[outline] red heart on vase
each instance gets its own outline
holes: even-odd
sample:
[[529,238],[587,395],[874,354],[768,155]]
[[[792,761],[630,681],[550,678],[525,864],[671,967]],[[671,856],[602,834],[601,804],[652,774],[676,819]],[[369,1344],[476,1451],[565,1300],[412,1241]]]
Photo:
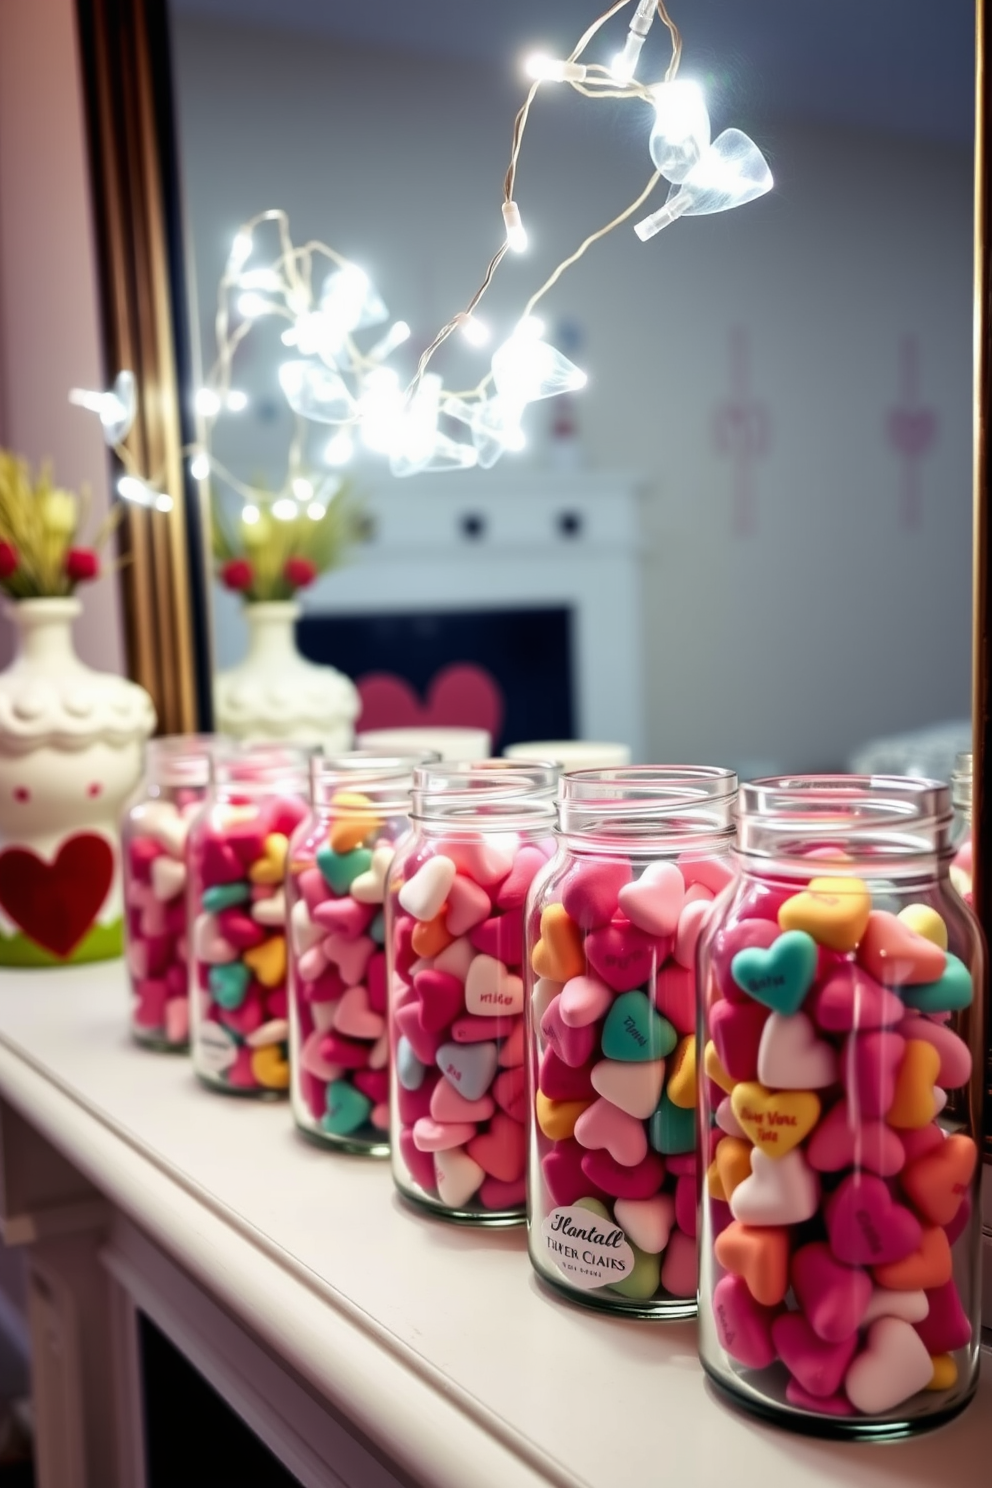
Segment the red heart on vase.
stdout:
[[29,849],[17,846],[0,852],[0,908],[32,941],[59,958],[68,958],[90,930],[111,886],[114,868],[113,851],[105,838],[89,833],[65,839],[51,865]]
[[443,669],[435,675],[428,689],[426,701],[422,701],[406,679],[389,673],[372,673],[357,681],[357,686],[362,702],[362,710],[358,726],[360,730],[403,727],[474,727],[486,729],[494,739],[498,736],[504,714],[504,700],[498,684],[484,669],[470,664],[456,664]]

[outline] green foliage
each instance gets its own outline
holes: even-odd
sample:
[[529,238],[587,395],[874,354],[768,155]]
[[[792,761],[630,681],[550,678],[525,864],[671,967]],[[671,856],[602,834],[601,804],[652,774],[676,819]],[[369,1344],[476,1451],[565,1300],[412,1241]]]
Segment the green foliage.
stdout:
[[348,485],[342,485],[319,517],[309,516],[307,506],[298,507],[298,514],[288,521],[272,517],[270,505],[258,505],[258,519],[251,524],[243,521],[241,504],[233,512],[213,489],[211,495],[213,554],[217,571],[233,560],[246,560],[252,567],[252,584],[242,592],[249,603],[291,599],[298,587],[285,577],[286,562],[297,557],[310,561],[319,575],[346,563],[348,551],[362,536],[363,516],[361,504]]

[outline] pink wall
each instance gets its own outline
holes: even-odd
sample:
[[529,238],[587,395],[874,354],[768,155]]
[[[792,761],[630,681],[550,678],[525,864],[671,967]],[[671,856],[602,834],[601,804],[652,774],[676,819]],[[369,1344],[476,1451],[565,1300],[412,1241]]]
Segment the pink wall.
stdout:
[[[67,402],[70,386],[101,387],[103,382],[99,334],[95,260],[73,0],[0,0],[0,443],[33,461],[51,457],[59,483],[73,489],[89,483],[96,522],[108,507],[108,466],[97,419]],[[118,585],[111,579],[83,589],[84,611],[76,630],[79,654],[92,666],[120,672],[125,669]],[[0,665],[10,656],[10,626],[0,620]]]

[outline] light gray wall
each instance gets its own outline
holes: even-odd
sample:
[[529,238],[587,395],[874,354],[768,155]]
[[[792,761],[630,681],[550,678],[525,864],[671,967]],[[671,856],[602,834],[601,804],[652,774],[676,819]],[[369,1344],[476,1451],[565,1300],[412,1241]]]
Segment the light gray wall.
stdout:
[[[622,227],[572,271],[545,304],[550,325],[563,316],[581,323],[589,386],[578,402],[587,457],[597,468],[640,471],[645,481],[647,689],[650,745],[654,758],[771,762],[790,769],[831,767],[868,736],[967,714],[970,660],[971,162],[964,150],[749,120],[746,78],[739,81],[740,115],[713,121],[752,130],[777,176],[774,194],[733,214],[681,222],[646,246]],[[519,86],[479,67],[399,58],[180,17],[174,33],[188,219],[207,346],[215,287],[237,223],[264,206],[287,207],[296,239],[319,236],[366,265],[391,308],[425,337],[467,300],[500,236],[500,189]],[[502,271],[486,311],[504,329],[553,264],[635,195],[649,172],[646,116],[635,106],[595,105],[553,91],[534,108],[517,189],[535,251]],[[746,538],[731,530],[731,466],[713,445],[714,417],[730,393],[729,337],[737,326],[751,339],[753,395],[767,408],[771,445],[756,469],[758,530]],[[885,438],[886,411],[899,401],[899,350],[907,336],[920,343],[923,401],[938,414],[939,438],[922,465],[923,520],[916,529],[900,523],[901,465]],[[270,431],[247,421],[236,434],[242,473],[265,468]],[[536,409],[531,460],[543,458],[543,410]],[[269,378],[260,352],[242,381]],[[465,376],[465,361],[437,364],[455,380]]]

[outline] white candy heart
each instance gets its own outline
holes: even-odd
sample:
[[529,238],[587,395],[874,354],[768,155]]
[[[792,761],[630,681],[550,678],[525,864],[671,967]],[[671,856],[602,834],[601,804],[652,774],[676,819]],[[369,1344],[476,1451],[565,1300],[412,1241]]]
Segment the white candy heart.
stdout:
[[912,1325],[901,1318],[885,1316],[876,1320],[869,1329],[866,1347],[850,1365],[844,1381],[845,1392],[856,1409],[869,1416],[886,1413],[928,1386],[933,1376],[933,1363],[924,1343]]
[[468,1155],[464,1148],[458,1147],[445,1151],[434,1153],[434,1164],[439,1196],[443,1203],[453,1209],[461,1208],[471,1199],[483,1182],[485,1175],[483,1168]]
[[[274,894],[254,901],[251,907],[251,917],[259,924],[272,927],[279,927],[285,924],[286,916],[286,905],[284,892],[281,886]],[[309,914],[305,901],[300,901],[294,908],[294,912],[301,908],[305,914],[297,917],[300,925],[305,918],[309,925]],[[307,937],[306,942],[299,947],[297,953],[315,942]]]
[[319,1081],[330,1083],[341,1076],[341,1067],[331,1063],[323,1058],[320,1052],[320,1044],[328,1030],[317,1027],[304,1042],[300,1050],[300,1067]]
[[370,867],[366,872],[356,877],[352,882],[349,889],[350,896],[359,902],[369,904],[382,904],[386,894],[386,881],[394,853],[392,846],[382,846],[374,850]]
[[758,1051],[758,1080],[769,1089],[812,1090],[826,1087],[836,1082],[838,1075],[837,1057],[833,1049],[818,1038],[812,1020],[802,1011],[789,1016],[772,1012],[764,1026]]
[[553,1001],[562,992],[564,984],[552,981],[545,978],[538,978],[535,983],[532,994],[532,1004],[535,1022],[539,1024]]
[[161,856],[152,861],[150,869],[150,877],[153,893],[159,901],[168,902],[182,893],[186,884],[186,868],[184,860]]
[[597,975],[591,974],[574,977],[563,985],[559,1007],[563,1021],[570,1027],[586,1026],[595,1022],[605,1014],[612,1004],[614,993]]
[[641,1120],[648,1120],[660,1102],[665,1073],[665,1060],[646,1061],[642,1063],[604,1060],[595,1065],[590,1074],[591,1082],[597,1093],[627,1114]]
[[200,1024],[197,1037],[197,1060],[205,1071],[213,1073],[222,1073],[233,1065],[237,1056],[237,1046],[231,1033],[222,1025],[213,1021],[205,1021]]
[[929,1314],[929,1303],[924,1291],[899,1291],[877,1286],[872,1293],[862,1323],[863,1328],[882,1317],[896,1317],[912,1324],[923,1321]]
[[815,1215],[819,1201],[819,1180],[798,1147],[780,1158],[773,1158],[756,1147],[751,1154],[751,1174],[736,1186],[731,1196],[730,1207],[734,1218],[745,1224],[763,1226],[785,1226],[803,1222]]
[[[311,920],[306,902],[302,899],[293,905],[290,915],[290,935],[295,955],[301,956],[312,947],[320,943],[325,937],[325,931]],[[259,917],[259,912],[270,900],[259,900],[253,904],[251,914],[256,923],[271,923]]]
[[183,859],[189,827],[189,823],[176,812],[175,808],[171,808],[171,815],[166,814],[156,819],[150,830],[153,837],[166,852],[175,859]]
[[477,1100],[488,1090],[497,1068],[498,1060],[498,1047],[493,1041],[467,1044],[446,1043],[439,1048],[436,1057],[436,1062],[445,1078],[468,1100]]
[[668,937],[675,934],[685,897],[685,883],[682,874],[674,863],[662,861],[647,866],[639,878],[621,888],[618,897],[620,909],[635,926],[651,935]]
[[658,1254],[666,1248],[675,1219],[675,1204],[672,1195],[662,1194],[648,1199],[617,1199],[614,1205],[614,1216],[616,1223],[622,1227],[630,1241],[641,1250],[650,1254]]
[[284,1042],[288,1037],[288,1022],[284,1019],[273,1019],[263,1024],[252,1033],[246,1037],[245,1041],[247,1045],[253,1048],[257,1048]]
[[222,935],[215,917],[209,914],[200,914],[195,918],[193,930],[193,945],[194,955],[197,960],[211,965],[228,963],[238,959],[239,953]]
[[465,1005],[468,1012],[480,1016],[510,1016],[522,1012],[524,1003],[523,983],[521,978],[508,972],[503,963],[488,955],[478,954],[469,967],[465,983]]
[[514,834],[502,834],[501,842],[474,840],[445,840],[440,844],[442,852],[467,876],[483,886],[495,885],[505,879],[512,869],[519,841]]
[[327,1000],[308,1004],[316,1032],[323,1036],[332,1031],[337,1001]]
[[433,964],[434,968],[454,977],[464,983],[467,977],[468,971],[476,955],[475,950],[466,936],[455,940],[434,958],[433,963],[426,962],[425,967]]
[[731,1098],[728,1094],[719,1104],[716,1111],[716,1123],[726,1135],[737,1138],[746,1138],[746,1134],[737,1119],[733,1111]]
[[456,866],[449,858],[439,854],[425,861],[399,891],[398,899],[401,907],[418,921],[425,922],[433,920],[443,907],[456,874]]
[[701,932],[709,915],[712,901],[695,900],[684,905],[679,918],[673,951],[674,958],[683,967],[691,970],[694,966],[696,946]]

